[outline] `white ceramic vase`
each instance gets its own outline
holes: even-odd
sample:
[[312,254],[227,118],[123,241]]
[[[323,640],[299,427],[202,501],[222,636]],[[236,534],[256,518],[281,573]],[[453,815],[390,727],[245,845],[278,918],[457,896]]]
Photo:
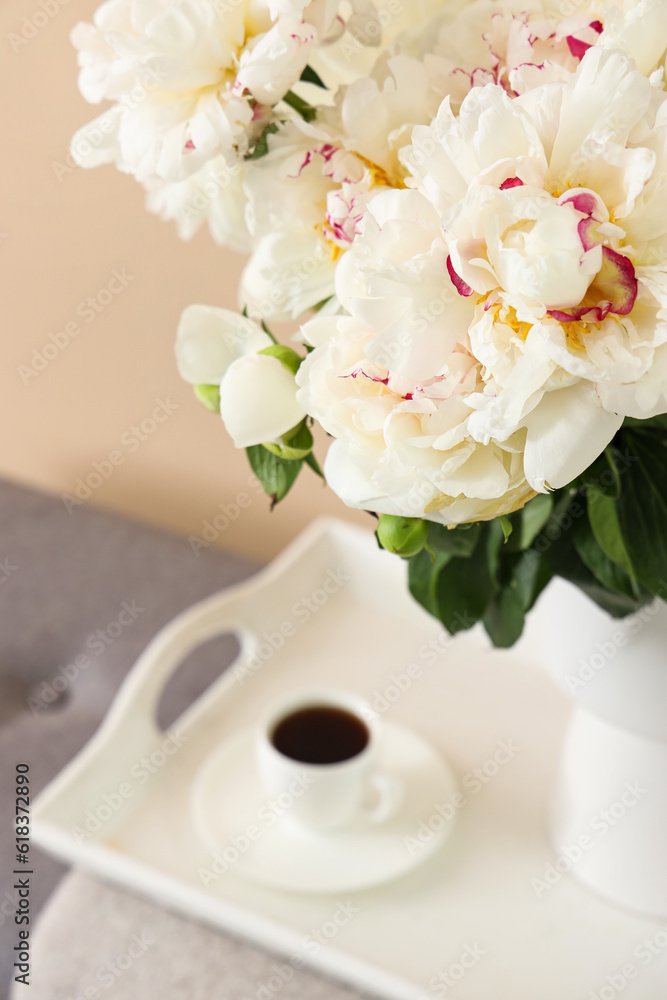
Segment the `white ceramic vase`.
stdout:
[[646,915],[667,919],[667,605],[659,601],[626,619],[613,619],[574,586],[558,578],[546,589],[534,611],[547,668],[560,687],[576,701],[565,742],[551,806],[550,831],[559,866],[570,871],[576,879],[608,900]]

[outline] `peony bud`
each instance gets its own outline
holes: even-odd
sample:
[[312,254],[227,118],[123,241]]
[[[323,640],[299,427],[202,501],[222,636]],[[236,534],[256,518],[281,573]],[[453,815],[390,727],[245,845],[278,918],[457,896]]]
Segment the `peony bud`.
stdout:
[[224,423],[237,448],[243,448],[277,440],[297,426],[306,416],[296,400],[296,386],[293,374],[276,358],[259,353],[241,357],[231,364],[222,381],[220,389],[220,412]]
[[376,534],[380,545],[385,549],[404,558],[411,558],[422,550],[427,540],[429,524],[421,519],[382,514],[380,515]]

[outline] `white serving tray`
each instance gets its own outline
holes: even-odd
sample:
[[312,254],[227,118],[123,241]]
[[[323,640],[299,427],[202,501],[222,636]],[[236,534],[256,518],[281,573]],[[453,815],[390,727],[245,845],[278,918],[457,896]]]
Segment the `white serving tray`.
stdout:
[[[623,1000],[661,1000],[667,993],[667,948],[646,961],[644,939],[662,938],[660,925],[616,909],[588,894],[566,874],[538,896],[532,880],[541,879],[554,859],[545,834],[549,790],[569,710],[568,702],[539,667],[539,619],[533,621],[527,638],[511,653],[493,651],[478,630],[452,640],[407,594],[404,563],[379,550],[372,535],[335,521],[321,519],[308,528],[277,560],[251,580],[215,595],[184,612],[157,635],[129,674],[99,732],[35,802],[33,824],[35,843],[52,853],[186,914],[246,937],[287,958],[300,955],[311,967],[359,989],[397,1000],[450,996],[463,1000],[605,1000],[628,962],[639,970],[621,989]],[[210,852],[198,839],[191,820],[190,793],[200,766],[221,741],[253,724],[266,707],[294,687],[347,687],[371,699],[386,719],[414,729],[438,746],[458,771],[463,798],[453,836],[436,856],[402,879],[349,897],[299,895],[253,885],[230,870],[205,889],[197,871],[211,864]],[[161,748],[165,739],[154,719],[160,693],[179,662],[200,643],[227,630],[238,634],[243,648],[235,664],[172,727],[187,739],[147,781],[140,760]],[[254,671],[239,673],[263,639],[286,623],[294,624],[293,634]],[[82,842],[72,832],[106,802],[115,805],[99,831]],[[322,602],[326,578],[340,585]],[[423,669],[406,684],[410,663]],[[335,916],[357,910],[347,922]]]

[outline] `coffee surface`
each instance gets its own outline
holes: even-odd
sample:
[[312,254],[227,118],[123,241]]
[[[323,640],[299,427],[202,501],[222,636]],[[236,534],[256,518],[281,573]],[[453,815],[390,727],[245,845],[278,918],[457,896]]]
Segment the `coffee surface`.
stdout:
[[356,756],[368,745],[369,731],[363,721],[353,714],[343,709],[327,705],[314,705],[291,713],[280,721],[273,731],[271,739],[276,749],[286,756],[303,763],[324,764],[341,762]]

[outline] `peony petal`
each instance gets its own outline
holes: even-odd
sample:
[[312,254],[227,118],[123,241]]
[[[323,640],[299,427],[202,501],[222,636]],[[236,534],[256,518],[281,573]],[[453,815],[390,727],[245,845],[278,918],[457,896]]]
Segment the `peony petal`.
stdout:
[[328,485],[347,506],[358,509],[372,510],[378,513],[401,514],[400,501],[382,495],[372,480],[374,464],[368,455],[340,440],[335,440],[329,448],[324,465],[324,473]]
[[[599,141],[601,134],[625,142],[632,127],[642,119],[649,105],[652,89],[648,80],[619,52],[609,52],[594,45],[585,55],[577,71],[563,89],[561,113],[550,161],[551,179],[561,181],[575,175],[581,177],[581,166],[591,162],[590,143]],[[588,186],[586,179],[578,181],[583,186]]]
[[578,225],[578,234],[584,250],[588,251],[597,246],[601,242],[597,235],[597,228],[598,224],[595,219],[588,217],[580,221]]
[[[606,409],[613,409],[617,412],[638,419],[645,419],[661,414],[667,413],[667,342],[663,342],[653,353],[650,368],[637,380],[626,382],[604,382],[599,384],[599,392],[601,400]],[[663,336],[667,332],[663,329]]]
[[473,294],[473,289],[467,284],[463,280],[456,272],[451,261],[451,256],[448,255],[446,265],[449,276],[457,291],[462,297],[468,297]]
[[581,60],[591,46],[591,45],[569,34],[565,39],[571,54],[576,58]]
[[520,186],[524,186],[524,182],[517,176],[512,176],[503,181],[500,186],[500,190],[503,191],[516,187]]
[[556,366],[543,349],[539,326],[529,331],[523,347],[504,382],[503,389],[498,395],[482,397],[479,408],[472,413],[468,421],[468,430],[474,439],[487,445],[491,440],[504,441],[525,424],[526,414],[531,413],[543,396],[545,385],[553,374]]
[[226,428],[237,448],[243,448],[276,440],[299,423],[306,415],[295,399],[297,387],[293,375],[275,356],[252,354],[238,359],[231,364],[222,380],[220,388],[220,412]]
[[605,24],[600,44],[609,49],[622,49],[636,62],[639,70],[646,75],[650,74],[664,59],[667,42],[667,7],[663,0],[640,0],[636,3],[608,5],[605,15]]
[[630,259],[605,246],[602,250],[602,266],[590,288],[586,298],[591,301],[573,309],[561,310],[549,310],[549,315],[560,322],[580,321],[584,319],[588,322],[601,322],[610,313],[621,315],[628,315],[634,306],[638,291],[638,284],[634,267]]
[[240,301],[252,316],[276,320],[294,319],[333,294],[335,270],[331,244],[327,244],[316,232],[282,229],[260,239],[243,272],[239,294]]
[[272,105],[281,99],[299,78],[308,60],[317,32],[313,26],[294,19],[285,18],[281,20],[262,36],[252,48],[246,48],[241,57],[237,79],[237,83],[244,87],[262,104]]
[[559,204],[566,204],[571,203],[576,210],[587,216],[592,216],[599,211],[602,206],[600,199],[596,196],[594,192],[582,190],[575,194],[569,193],[560,197],[558,201]]
[[113,162],[119,158],[118,135],[123,118],[124,109],[115,106],[110,108],[78,130],[73,137],[70,144],[70,152],[75,162],[80,166],[86,169]]
[[594,386],[585,382],[578,382],[570,387],[545,393],[540,402],[531,412],[525,422],[527,432],[524,456],[524,469],[527,481],[538,493],[564,487],[588,468],[603,451],[622,424],[624,417],[603,409]]
[[638,285],[634,267],[630,259],[620,254],[608,247],[602,247],[603,264],[594,284],[612,304],[611,312],[620,315],[628,315],[633,307],[637,297]]

